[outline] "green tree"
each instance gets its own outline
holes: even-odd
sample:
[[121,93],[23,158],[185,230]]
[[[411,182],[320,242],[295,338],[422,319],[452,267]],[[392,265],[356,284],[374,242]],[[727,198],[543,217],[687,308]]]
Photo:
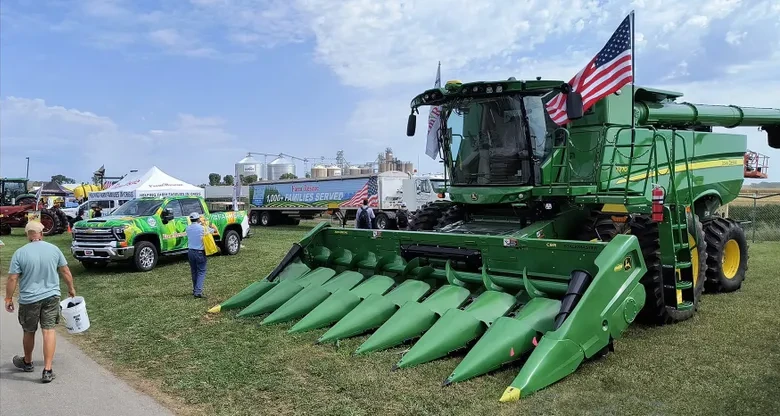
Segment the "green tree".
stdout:
[[209,185],[214,186],[219,185],[221,181],[222,178],[220,174],[216,173],[211,173],[208,175],[209,181]]
[[285,173],[280,176],[279,179],[285,180],[286,179],[297,179],[297,177],[295,174],[291,173]]
[[226,185],[230,186],[234,185],[234,176],[232,175],[225,175],[223,178],[223,183]]
[[249,185],[257,181],[257,175],[251,175],[243,176],[245,175],[240,175],[242,185]]
[[51,181],[53,181],[59,184],[75,184],[76,182],[75,180],[66,176],[59,174],[51,176]]

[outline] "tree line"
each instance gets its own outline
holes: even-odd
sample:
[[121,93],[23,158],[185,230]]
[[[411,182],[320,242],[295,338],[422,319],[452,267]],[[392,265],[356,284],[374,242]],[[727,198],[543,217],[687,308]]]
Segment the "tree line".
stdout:
[[[234,175],[225,175],[224,177],[217,173],[210,173],[208,176],[208,185],[213,186],[233,186],[235,183],[235,179]],[[239,175],[239,178],[242,185],[250,185],[250,184],[258,181],[257,175]],[[286,173],[282,175],[281,174],[280,179],[297,179],[297,176],[291,173]]]

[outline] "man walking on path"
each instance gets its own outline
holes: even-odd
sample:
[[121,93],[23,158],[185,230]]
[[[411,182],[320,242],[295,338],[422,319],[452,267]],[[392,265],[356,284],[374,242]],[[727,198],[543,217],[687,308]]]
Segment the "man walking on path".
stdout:
[[5,308],[9,313],[14,313],[13,295],[19,283],[19,303],[18,320],[23,330],[23,341],[24,357],[14,356],[12,364],[26,372],[32,372],[34,368],[32,358],[35,341],[35,334],[40,323],[43,339],[44,367],[42,373],[42,382],[49,383],[55,378],[52,367],[56,344],[55,324],[59,323],[60,309],[60,290],[59,275],[63,278],[68,288],[69,296],[75,297],[73,279],[62,251],[55,245],[42,241],[43,225],[37,221],[28,221],[25,231],[30,242],[17,250],[12,256],[6,288]]
[[373,219],[374,221],[375,215],[373,209],[368,206],[368,199],[364,199],[363,204],[358,210],[356,214],[355,228],[362,229],[372,229]]
[[[193,287],[193,296],[196,298],[206,298],[203,294],[203,287],[206,275],[206,269],[207,259],[203,240],[207,227],[202,224],[198,213],[194,212],[190,214],[191,223],[186,227],[186,233],[188,240],[188,257],[191,271]],[[215,226],[212,223],[210,227],[215,233],[217,230]]]

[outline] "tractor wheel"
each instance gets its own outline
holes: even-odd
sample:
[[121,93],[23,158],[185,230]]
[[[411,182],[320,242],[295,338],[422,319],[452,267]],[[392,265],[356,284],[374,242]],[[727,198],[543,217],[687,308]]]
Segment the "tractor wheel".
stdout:
[[3,223],[1,224],[0,225],[0,235],[10,235],[12,232],[12,227],[7,224]]
[[744,231],[733,219],[716,217],[706,223],[705,230],[705,238],[707,242],[706,265],[706,286],[707,292],[732,292],[740,289],[744,280],[748,265],[748,245]]
[[55,235],[58,231],[60,226],[58,217],[57,217],[56,213],[48,209],[44,209],[40,211],[40,222],[44,225],[43,235],[48,236]]
[[15,205],[19,206],[26,205],[31,205],[36,203],[36,199],[33,197],[23,197],[21,198],[16,200],[16,201]]
[[647,270],[646,274],[640,279],[640,283],[645,287],[646,295],[645,305],[637,316],[637,320],[648,324],[662,325],[679,322],[689,319],[695,314],[704,288],[704,276],[706,268],[706,243],[701,222],[696,217],[696,230],[688,230],[689,245],[694,246],[693,232],[697,233],[699,244],[692,253],[692,261],[694,284],[694,307],[689,310],[678,310],[672,305],[668,305],[663,295],[664,291],[662,273],[660,240],[658,223],[652,221],[646,216],[638,216],[631,223],[631,233],[637,237],[642,251]]
[[418,210],[411,215],[407,229],[411,231],[430,231],[435,229],[439,223],[439,219],[443,216],[445,211],[453,205],[449,203],[431,202],[424,205]]
[[58,209],[53,210],[53,211],[56,215],[58,219],[59,223],[57,234],[60,234],[66,232],[69,224],[70,224],[69,219],[69,217],[62,211]]
[[444,227],[454,223],[463,220],[465,217],[465,213],[462,205],[452,205],[446,210],[440,218],[435,229],[440,229]]

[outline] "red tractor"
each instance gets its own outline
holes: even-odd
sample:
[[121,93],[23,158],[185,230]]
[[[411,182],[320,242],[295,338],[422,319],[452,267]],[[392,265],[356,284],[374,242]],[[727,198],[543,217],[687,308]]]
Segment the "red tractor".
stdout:
[[0,206],[0,235],[6,235],[10,234],[13,228],[21,228],[25,226],[28,220],[28,212],[40,211],[40,221],[44,226],[43,234],[48,236],[60,233],[62,232],[62,224],[56,211],[44,208],[41,204],[32,204],[26,205]]

